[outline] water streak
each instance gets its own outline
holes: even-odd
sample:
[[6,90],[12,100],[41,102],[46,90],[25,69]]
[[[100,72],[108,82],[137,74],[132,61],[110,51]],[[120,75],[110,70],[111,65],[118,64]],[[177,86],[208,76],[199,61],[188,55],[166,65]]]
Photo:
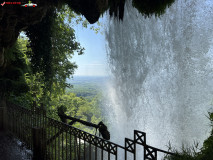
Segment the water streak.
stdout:
[[181,147],[182,143],[187,144],[192,144],[194,140],[202,143],[209,133],[209,122],[206,116],[208,110],[212,107],[211,103],[213,96],[213,3],[209,0],[176,0],[176,2],[169,8],[163,16],[157,17],[144,18],[137,10],[132,7],[130,0],[126,5],[124,18],[123,22],[113,19],[109,20],[109,24],[106,34],[108,49],[109,63],[111,70],[113,79],[109,87],[109,98],[111,103],[107,105],[106,111],[110,125],[111,135],[114,141],[123,144],[123,137],[133,138],[133,130],[136,129],[147,132],[147,143],[166,150],[169,140],[175,147]]

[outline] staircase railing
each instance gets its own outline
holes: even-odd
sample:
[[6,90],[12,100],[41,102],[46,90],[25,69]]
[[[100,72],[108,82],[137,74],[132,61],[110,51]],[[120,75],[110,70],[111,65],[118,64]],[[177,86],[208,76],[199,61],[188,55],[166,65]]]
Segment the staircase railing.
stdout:
[[125,138],[125,145],[123,146],[119,145],[96,136],[81,130],[62,122],[47,117],[44,110],[34,109],[30,110],[7,102],[7,117],[8,115],[7,129],[17,136],[27,147],[33,151],[33,159],[37,159],[42,160],[42,159],[57,160],[120,160],[157,160],[159,155],[161,155],[160,157],[167,155],[174,155],[173,153],[169,152],[147,145],[146,137],[146,133],[136,130],[134,132],[134,138],[132,139]]

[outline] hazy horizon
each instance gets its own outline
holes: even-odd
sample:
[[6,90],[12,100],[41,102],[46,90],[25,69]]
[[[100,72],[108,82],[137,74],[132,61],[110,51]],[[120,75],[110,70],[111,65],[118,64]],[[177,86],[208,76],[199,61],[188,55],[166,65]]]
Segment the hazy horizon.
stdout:
[[[79,43],[80,41],[81,46],[85,48],[84,53],[83,55],[79,55],[75,54],[72,58],[71,61],[76,63],[78,66],[74,74],[74,76],[104,76],[108,75],[108,71],[109,71],[107,63],[107,57],[105,39],[105,35],[100,32],[105,29],[104,28],[103,26],[98,26],[97,24],[90,25],[90,23],[87,28],[81,26],[83,25],[79,24],[72,27],[75,29],[75,33],[76,39]],[[96,28],[100,28],[100,31],[96,34],[94,30],[90,29],[91,26],[93,26]],[[106,23],[106,16],[99,20],[102,24],[103,25]]]

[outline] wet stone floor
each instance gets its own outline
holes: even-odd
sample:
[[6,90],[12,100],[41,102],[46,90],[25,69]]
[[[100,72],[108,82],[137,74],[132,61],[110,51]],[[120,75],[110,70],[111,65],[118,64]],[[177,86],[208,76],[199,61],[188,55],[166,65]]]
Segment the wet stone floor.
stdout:
[[12,134],[3,132],[0,132],[0,160],[29,160],[33,159],[31,157],[32,154],[31,151],[26,149],[19,140],[15,139]]

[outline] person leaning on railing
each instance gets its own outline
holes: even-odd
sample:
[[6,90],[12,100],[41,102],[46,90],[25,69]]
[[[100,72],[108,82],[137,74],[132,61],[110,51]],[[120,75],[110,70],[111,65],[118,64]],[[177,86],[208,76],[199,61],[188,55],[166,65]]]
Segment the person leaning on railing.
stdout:
[[68,117],[65,113],[67,109],[64,105],[60,105],[62,106],[58,107],[57,112],[58,110],[58,115],[63,123],[67,123],[67,119],[73,120],[67,124],[72,125],[76,122],[78,122],[84,125],[96,128],[96,130],[98,129],[100,134],[101,134],[104,139],[109,140],[110,140],[110,134],[107,128],[107,127],[102,121],[97,124],[94,124],[90,122],[85,121],[69,116]]

